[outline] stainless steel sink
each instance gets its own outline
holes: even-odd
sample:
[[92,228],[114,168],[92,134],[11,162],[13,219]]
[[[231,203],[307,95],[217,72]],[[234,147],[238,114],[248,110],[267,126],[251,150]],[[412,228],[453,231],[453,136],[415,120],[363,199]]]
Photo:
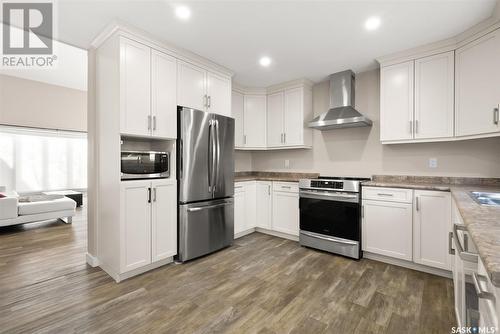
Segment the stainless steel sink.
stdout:
[[476,192],[472,191],[474,192],[470,192],[470,196],[479,204],[481,205],[496,206],[500,206],[500,193],[484,192]]

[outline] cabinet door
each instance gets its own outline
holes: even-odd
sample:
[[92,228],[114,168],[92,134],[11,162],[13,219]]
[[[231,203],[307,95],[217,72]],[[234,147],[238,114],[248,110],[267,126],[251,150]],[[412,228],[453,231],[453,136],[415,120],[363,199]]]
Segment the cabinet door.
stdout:
[[152,181],[152,217],[151,221],[152,231],[151,235],[152,239],[152,260],[153,262],[168,258],[177,254],[177,194],[176,181],[168,179]]
[[272,182],[258,181],[256,183],[256,227],[258,227],[270,230],[271,229],[272,211],[272,195],[271,197]]
[[454,51],[444,53],[415,60],[415,138],[417,139],[453,137],[454,117]]
[[206,111],[207,96],[206,91],[206,71],[194,65],[182,61],[178,61],[178,69],[177,73],[178,77],[177,84],[177,104],[186,107]]
[[256,191],[256,181],[252,181],[245,184],[245,231],[256,227],[257,222],[256,201],[257,196]]
[[391,257],[412,261],[412,204],[379,201],[363,200],[363,207],[362,232],[362,242],[363,250],[366,251]]
[[495,119],[495,109],[499,107],[500,101],[500,86],[498,82],[500,75],[500,30],[496,30],[456,50],[456,90],[455,94],[456,104],[456,135],[461,136],[482,134],[499,132],[500,128]]
[[298,193],[273,191],[272,207],[273,211],[272,220],[272,229],[276,231],[296,236],[299,236],[299,197]]
[[284,128],[284,146],[304,145],[303,139],[304,123],[303,117],[304,111],[304,92],[303,88],[297,88],[293,89],[285,90]]
[[232,116],[235,120],[235,147],[238,148],[244,147],[244,133],[243,127],[244,121],[243,104],[244,106],[243,98],[243,94],[233,91],[232,94],[232,103],[231,112]]
[[244,95],[244,139],[246,147],[257,148],[262,148],[266,147],[266,95]]
[[175,58],[152,49],[151,60],[152,60],[151,81],[152,97],[151,106],[153,120],[152,125],[153,136],[168,138],[176,138],[177,134],[177,104],[176,100],[177,86],[177,62]]
[[244,231],[246,225],[245,221],[246,221],[245,217],[246,213],[245,198],[245,192],[244,185],[240,184],[235,184],[234,203],[234,233],[235,235]]
[[121,238],[120,248],[121,258],[121,272],[125,272],[131,270],[144,266],[151,263],[151,210],[150,181],[125,181],[121,183],[121,199],[120,203],[121,209],[121,224],[120,228]]
[[381,68],[381,100],[380,121],[381,133],[380,135],[381,141],[402,140],[408,140],[413,138],[413,114],[414,92],[414,62],[411,61],[403,63],[384,67]]
[[123,134],[146,136],[151,134],[151,107],[150,103],[151,93],[150,87],[151,71],[150,61],[151,55],[151,49],[144,45],[122,37],[120,40],[120,129]]
[[283,124],[284,102],[284,92],[278,92],[267,96],[267,147],[279,147],[283,145]]
[[208,72],[207,75],[207,90],[208,100],[207,111],[221,115],[231,117],[231,79],[224,77]]
[[451,227],[451,197],[449,192],[429,191],[415,191],[414,206],[414,229],[413,233],[414,247],[414,262],[425,265],[448,270],[451,270],[451,257],[448,250],[448,238]]

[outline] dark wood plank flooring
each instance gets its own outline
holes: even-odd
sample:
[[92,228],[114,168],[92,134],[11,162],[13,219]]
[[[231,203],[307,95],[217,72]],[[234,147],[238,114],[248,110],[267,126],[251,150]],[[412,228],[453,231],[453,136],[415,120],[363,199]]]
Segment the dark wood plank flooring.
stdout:
[[0,228],[0,333],[270,333],[449,333],[455,322],[453,307],[453,288],[451,280],[370,260],[356,261],[301,247],[295,242],[257,233],[236,240],[235,245],[218,253],[181,265],[169,265],[117,284],[98,268],[92,268],[85,264],[86,236],[85,210],[79,212],[72,225],[57,222],[41,223],[12,227]]

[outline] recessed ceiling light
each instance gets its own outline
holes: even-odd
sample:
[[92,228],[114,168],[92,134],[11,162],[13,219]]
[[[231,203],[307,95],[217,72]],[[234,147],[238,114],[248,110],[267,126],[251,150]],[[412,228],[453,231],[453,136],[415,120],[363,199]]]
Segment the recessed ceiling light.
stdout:
[[264,67],[268,67],[270,65],[272,61],[270,57],[264,56],[265,57],[261,57],[259,61],[260,65]]
[[191,11],[187,6],[181,5],[182,6],[177,6],[175,10],[175,13],[177,17],[183,20],[185,20],[189,19],[191,15]]
[[379,28],[381,24],[381,20],[379,17],[375,16],[368,18],[365,22],[365,28],[370,31],[371,31],[375,30]]

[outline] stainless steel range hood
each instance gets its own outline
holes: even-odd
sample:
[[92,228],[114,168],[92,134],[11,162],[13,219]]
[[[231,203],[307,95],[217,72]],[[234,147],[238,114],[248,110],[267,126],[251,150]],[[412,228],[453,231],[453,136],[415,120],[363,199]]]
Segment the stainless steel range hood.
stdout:
[[340,128],[372,126],[372,122],[370,119],[360,113],[354,108],[355,100],[355,74],[350,69],[330,75],[330,106],[329,110],[313,119],[308,125],[310,128],[314,128],[320,130],[327,130]]

